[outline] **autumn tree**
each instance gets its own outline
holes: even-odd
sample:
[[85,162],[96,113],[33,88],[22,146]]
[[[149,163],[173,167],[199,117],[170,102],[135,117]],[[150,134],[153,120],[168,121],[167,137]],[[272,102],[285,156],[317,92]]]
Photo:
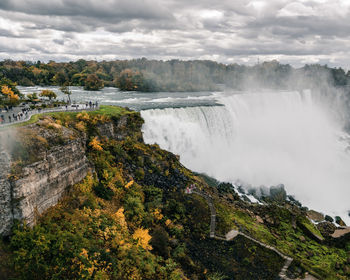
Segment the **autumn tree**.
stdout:
[[124,69],[120,74],[119,78],[117,82],[117,86],[122,90],[128,91],[132,91],[136,89],[137,85],[134,84],[134,74],[132,70],[130,69]]
[[58,71],[52,79],[53,83],[54,81],[54,84],[59,85],[64,85],[66,83],[67,79],[67,78],[64,72],[62,71],[59,72]]
[[149,234],[149,230],[147,229],[139,228],[137,229],[136,229],[132,237],[133,237],[133,239],[137,241],[137,245],[140,246],[146,250],[151,250],[153,246],[149,245],[149,241],[150,241],[152,237]]
[[52,99],[53,98],[54,99],[58,98],[57,97],[56,93],[50,90],[42,90],[40,94],[38,94],[42,97],[46,97],[49,98],[50,102]]
[[139,71],[134,71],[130,69],[124,69],[120,74],[118,79],[117,80],[116,84],[121,90],[130,91],[142,91],[147,92],[156,90],[156,86],[155,82],[151,79],[145,77],[143,73]]
[[1,88],[1,92],[3,96],[4,96],[6,100],[8,100],[10,104],[16,103],[19,99],[19,96],[13,92],[11,88],[6,85],[3,85]]
[[104,86],[103,81],[101,79],[100,80],[96,74],[89,74],[86,79],[85,82],[84,89],[87,90],[91,90],[96,91],[102,89]]

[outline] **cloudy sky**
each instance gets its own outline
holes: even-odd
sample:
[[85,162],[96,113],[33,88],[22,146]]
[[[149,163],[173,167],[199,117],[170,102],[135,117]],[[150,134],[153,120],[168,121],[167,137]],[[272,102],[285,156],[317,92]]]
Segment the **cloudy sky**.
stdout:
[[259,57],[260,61],[274,59],[297,66],[307,63],[318,63],[349,68],[350,62],[350,0],[259,0],[255,1],[241,0],[201,0],[197,1],[179,0],[0,0],[0,59],[48,60],[67,61],[81,58],[103,60],[124,59],[146,57],[150,59],[209,59],[227,63],[238,63],[255,64]]

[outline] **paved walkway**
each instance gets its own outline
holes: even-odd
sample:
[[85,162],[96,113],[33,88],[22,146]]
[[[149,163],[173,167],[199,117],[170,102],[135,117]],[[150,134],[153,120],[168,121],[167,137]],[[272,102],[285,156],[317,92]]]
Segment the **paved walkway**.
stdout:
[[225,236],[226,237],[219,236],[215,234],[216,220],[216,213],[212,197],[204,192],[201,191],[197,189],[193,189],[190,193],[193,193],[201,196],[205,198],[208,204],[210,211],[211,220],[210,223],[210,238],[214,238],[220,240],[229,241],[235,238],[236,236],[240,235],[266,248],[275,252],[281,257],[285,260],[284,266],[282,268],[279,274],[280,279],[287,280],[292,280],[286,276],[286,272],[291,263],[292,263],[293,259],[288,256],[285,255],[279,251],[274,247],[261,242],[253,238],[242,232],[236,230],[232,230],[228,232]]
[[[0,128],[3,127],[11,126],[11,125],[25,122],[31,119],[32,116],[39,114],[55,112],[68,112],[89,111],[93,111],[99,109],[99,104],[98,106],[88,107],[84,104],[78,104],[76,105],[62,106],[53,108],[37,110],[39,109],[37,109],[29,111],[26,115],[24,113],[24,117],[19,120],[10,122],[8,120],[8,115],[12,115],[12,112],[17,112],[15,113],[21,112],[22,108],[18,107],[14,108],[14,110],[7,113],[6,114],[5,121],[8,121],[7,122],[0,124]],[[1,116],[1,114],[5,115],[5,113],[0,113]]]

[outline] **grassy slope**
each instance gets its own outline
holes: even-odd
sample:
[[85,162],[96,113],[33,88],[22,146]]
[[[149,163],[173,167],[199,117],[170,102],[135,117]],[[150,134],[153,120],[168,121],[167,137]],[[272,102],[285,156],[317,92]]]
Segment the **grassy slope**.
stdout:
[[[301,228],[297,227],[293,228],[292,216],[291,212],[284,208],[277,206],[269,210],[270,215],[277,224],[270,225],[266,223],[262,224],[258,222],[252,211],[248,212],[244,209],[227,204],[220,201],[216,201],[217,212],[219,223],[218,228],[221,233],[227,232],[229,228],[242,229],[246,231],[253,237],[265,243],[275,247],[283,253],[292,257],[305,269],[312,273],[320,279],[348,279],[345,275],[342,269],[335,269],[336,264],[345,264],[347,259],[347,249],[341,249],[321,244],[306,236]],[[316,234],[321,235],[317,228],[304,216],[300,216],[303,225]]]

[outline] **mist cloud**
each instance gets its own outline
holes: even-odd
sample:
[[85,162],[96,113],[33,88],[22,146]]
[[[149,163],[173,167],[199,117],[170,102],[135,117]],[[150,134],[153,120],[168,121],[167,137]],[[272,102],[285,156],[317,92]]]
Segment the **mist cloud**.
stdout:
[[75,60],[79,58],[92,59],[112,59],[144,57],[155,59],[212,59],[227,63],[242,63],[255,64],[258,58],[262,61],[274,59],[297,66],[307,63],[326,63],[332,66],[341,66],[346,68],[350,61],[348,46],[350,38],[350,24],[348,20],[350,4],[348,1],[334,0],[315,1],[301,0],[295,1],[291,0],[221,1],[217,2],[204,0],[193,3],[182,0],[149,0],[137,1],[115,0],[98,1],[94,0],[1,0],[0,5],[0,36],[1,40],[0,59],[48,60],[53,59],[60,61]]

